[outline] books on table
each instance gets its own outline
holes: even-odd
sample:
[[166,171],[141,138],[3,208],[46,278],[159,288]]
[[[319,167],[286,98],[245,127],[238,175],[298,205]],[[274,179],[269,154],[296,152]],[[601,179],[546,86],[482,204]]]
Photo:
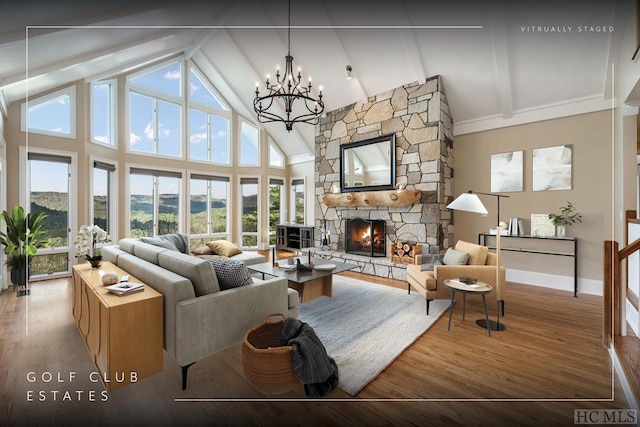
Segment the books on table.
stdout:
[[144,285],[137,283],[122,282],[115,285],[107,286],[106,288],[108,291],[120,296],[131,294],[137,292],[144,291]]

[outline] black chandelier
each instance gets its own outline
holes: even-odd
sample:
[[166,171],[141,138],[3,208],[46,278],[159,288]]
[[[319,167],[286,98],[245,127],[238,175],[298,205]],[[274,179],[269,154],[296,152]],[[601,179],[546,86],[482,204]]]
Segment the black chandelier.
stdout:
[[[320,86],[318,99],[313,98],[311,92],[312,86],[310,77],[306,87],[301,84],[302,77],[300,68],[298,68],[297,77],[293,72],[293,58],[290,53],[291,37],[291,1],[289,0],[288,19],[288,51],[284,73],[282,77],[278,68],[276,72],[276,83],[271,85],[268,74],[265,83],[268,94],[260,97],[259,84],[256,84],[255,97],[253,104],[259,122],[263,123],[272,122],[284,122],[287,131],[291,131],[294,123],[300,122],[317,125],[324,110],[324,104],[322,100],[322,90]],[[275,100],[280,100],[284,106],[285,116],[279,115],[277,109],[272,108]]]

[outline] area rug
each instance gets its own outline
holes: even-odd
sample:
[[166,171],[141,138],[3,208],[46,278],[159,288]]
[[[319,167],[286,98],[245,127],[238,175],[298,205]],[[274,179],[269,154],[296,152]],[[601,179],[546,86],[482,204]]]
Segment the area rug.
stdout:
[[376,377],[433,324],[449,308],[450,300],[435,300],[430,303],[429,317],[426,315],[425,300],[419,293],[413,292],[409,295],[405,289],[394,288],[336,275],[333,279],[333,298],[321,297],[300,305],[298,318],[312,326],[327,350],[327,354],[335,359],[339,370],[339,388],[354,396]]

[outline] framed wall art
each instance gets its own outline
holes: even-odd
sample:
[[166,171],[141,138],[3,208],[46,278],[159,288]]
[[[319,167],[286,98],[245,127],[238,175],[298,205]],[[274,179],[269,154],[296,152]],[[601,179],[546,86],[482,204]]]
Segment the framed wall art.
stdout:
[[508,152],[495,154],[491,154],[491,192],[514,192],[523,191],[523,151]]
[[568,190],[572,189],[572,145],[562,145],[557,146],[533,149],[533,191],[560,190]]

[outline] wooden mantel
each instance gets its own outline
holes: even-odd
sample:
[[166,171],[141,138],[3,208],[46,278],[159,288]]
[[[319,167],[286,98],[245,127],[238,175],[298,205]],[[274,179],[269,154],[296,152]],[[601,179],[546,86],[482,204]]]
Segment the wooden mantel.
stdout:
[[351,207],[374,206],[381,206],[394,207],[407,206],[418,202],[421,198],[421,190],[406,190],[402,191],[390,190],[388,191],[356,192],[344,193],[325,193],[322,198],[324,204],[331,207]]

